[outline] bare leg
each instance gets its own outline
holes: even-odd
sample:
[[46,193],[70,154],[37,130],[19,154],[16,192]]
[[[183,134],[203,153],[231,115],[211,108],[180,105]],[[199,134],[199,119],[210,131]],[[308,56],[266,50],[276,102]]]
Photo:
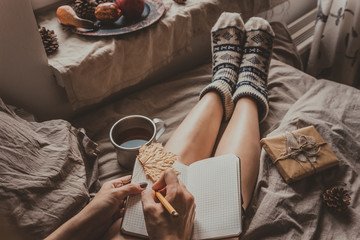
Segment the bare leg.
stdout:
[[211,83],[202,90],[200,94],[200,100],[177,129],[165,146],[165,150],[175,153],[179,156],[179,161],[187,165],[199,160],[210,157],[212,153],[222,119],[229,119],[233,111],[234,105],[232,98],[232,94],[235,90],[242,53],[240,49],[242,43],[245,37],[245,30],[243,21],[239,13],[229,13],[223,12],[211,30],[211,37],[213,60],[213,75]]
[[274,35],[273,31],[267,21],[261,18],[253,17],[247,21],[245,25],[246,33],[246,41],[245,41],[242,61],[240,65],[237,85],[233,97],[235,108],[230,121],[221,139],[217,149],[215,155],[221,155],[229,153],[233,153],[239,157],[241,161],[241,167],[242,193],[244,202],[242,207],[246,208],[249,205],[257,178],[259,169],[260,147],[260,135],[258,120],[263,121],[266,117],[269,111],[269,106],[267,96],[267,79],[272,50]]
[[256,103],[251,98],[243,97],[238,100],[235,106],[234,112],[220,141],[215,153],[215,156],[232,153],[239,157],[241,161],[241,171],[242,193],[244,202],[243,207],[246,209],[251,199],[252,194],[258,174],[260,151],[260,143],[259,145],[260,138],[258,118],[258,111]]
[[172,135],[171,137],[165,146],[165,151],[171,152],[179,156],[179,162],[188,165],[199,160],[210,157],[218,134],[223,115],[223,108],[221,100],[218,94],[212,91],[205,94],[195,106]]

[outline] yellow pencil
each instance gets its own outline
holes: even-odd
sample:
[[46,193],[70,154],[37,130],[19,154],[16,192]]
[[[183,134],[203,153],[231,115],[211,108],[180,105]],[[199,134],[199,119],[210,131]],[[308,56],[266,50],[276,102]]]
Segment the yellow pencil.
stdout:
[[155,194],[156,196],[163,205],[172,216],[177,217],[179,214],[178,213],[172,206],[165,198],[160,192],[155,192]]

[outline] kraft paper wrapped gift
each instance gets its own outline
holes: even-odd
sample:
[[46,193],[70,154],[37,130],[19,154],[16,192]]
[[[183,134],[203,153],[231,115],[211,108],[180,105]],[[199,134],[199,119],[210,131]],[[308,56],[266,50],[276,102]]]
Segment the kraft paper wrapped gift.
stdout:
[[289,183],[296,181],[336,165],[340,162],[329,146],[320,135],[313,125],[308,127],[303,128],[290,132],[286,132],[282,135],[262,139],[260,142],[262,146],[269,155],[271,159],[286,182]]

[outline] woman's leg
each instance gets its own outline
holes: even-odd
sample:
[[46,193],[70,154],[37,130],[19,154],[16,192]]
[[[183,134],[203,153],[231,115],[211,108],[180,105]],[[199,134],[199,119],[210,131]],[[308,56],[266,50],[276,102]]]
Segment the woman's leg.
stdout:
[[235,105],[235,109],[228,125],[220,141],[217,149],[215,155],[221,155],[231,153],[237,155],[241,161],[241,168],[242,194],[244,202],[242,207],[246,208],[250,202],[258,174],[260,151],[260,139],[259,122],[265,119],[268,113],[269,109],[267,97],[267,76],[271,57],[274,34],[269,23],[263,19],[254,17],[249,20],[245,25],[246,33],[246,41],[244,46],[243,57],[239,70],[238,80],[233,98]]
[[250,98],[243,97],[238,100],[235,106],[234,112],[227,126],[216,150],[215,156],[232,153],[239,157],[241,161],[241,170],[242,194],[244,203],[242,204],[245,210],[251,199],[252,194],[256,181],[259,167],[260,147],[259,141],[260,139],[260,135],[258,119],[258,113],[257,104]]
[[179,155],[179,161],[188,165],[198,160],[210,157],[216,140],[222,119],[229,119],[233,111],[234,106],[232,98],[232,94],[235,90],[242,53],[241,48],[245,34],[244,25],[239,13],[223,13],[219,18],[211,31],[211,38],[213,58],[213,73],[212,82],[201,91],[200,96],[200,100],[171,137],[164,149]]
[[188,165],[199,160],[210,157],[211,153],[212,153],[216,138],[219,130],[223,115],[223,109],[221,100],[219,96],[216,92],[212,91],[205,94],[183,121],[172,135],[165,146],[165,151],[171,152],[179,156],[179,162]]

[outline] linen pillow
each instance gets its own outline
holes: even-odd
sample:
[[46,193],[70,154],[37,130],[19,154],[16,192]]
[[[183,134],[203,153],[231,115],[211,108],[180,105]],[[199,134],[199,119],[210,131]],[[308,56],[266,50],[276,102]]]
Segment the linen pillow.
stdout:
[[23,232],[25,239],[39,239],[45,237],[83,208],[90,199],[90,192],[96,192],[99,188],[97,177],[97,145],[86,136],[84,130],[74,128],[69,122],[62,120],[53,120],[40,123],[36,122],[29,122],[19,117],[0,100],[0,197],[1,201],[0,208],[0,217],[17,232]]

